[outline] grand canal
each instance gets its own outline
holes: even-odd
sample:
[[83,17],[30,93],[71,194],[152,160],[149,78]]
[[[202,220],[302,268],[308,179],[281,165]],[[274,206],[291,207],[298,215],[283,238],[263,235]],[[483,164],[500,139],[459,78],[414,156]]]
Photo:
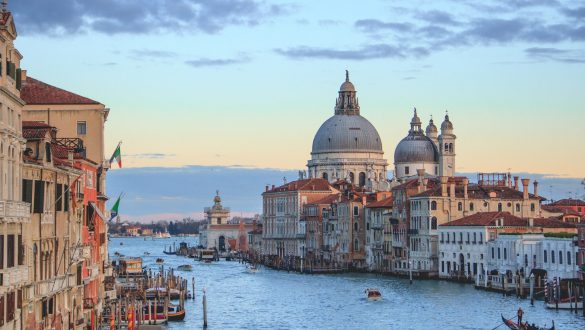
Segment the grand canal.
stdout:
[[[184,277],[196,279],[196,299],[186,303],[187,316],[184,322],[170,322],[168,329],[202,329],[202,289],[206,288],[208,303],[208,320],[210,329],[493,329],[501,324],[500,313],[511,318],[520,305],[525,311],[525,319],[543,325],[550,325],[553,318],[558,329],[585,329],[585,317],[564,311],[546,310],[541,301],[531,307],[529,301],[476,290],[470,285],[438,281],[416,281],[411,285],[404,279],[368,274],[308,275],[275,271],[263,268],[256,274],[247,273],[244,265],[234,262],[221,261],[213,264],[204,264],[186,258],[162,254],[164,246],[185,241],[194,245],[196,238],[171,238],[167,239],[135,238],[112,238],[109,247],[110,255],[119,252],[127,256],[141,256],[145,266],[156,269],[155,259],[161,257],[165,259],[165,267],[176,267],[187,262],[193,265],[193,271],[184,273]],[[377,287],[385,298],[379,302],[368,302],[363,295],[366,287]],[[150,256],[144,256],[144,252],[149,252]],[[497,329],[504,329],[503,325]]]

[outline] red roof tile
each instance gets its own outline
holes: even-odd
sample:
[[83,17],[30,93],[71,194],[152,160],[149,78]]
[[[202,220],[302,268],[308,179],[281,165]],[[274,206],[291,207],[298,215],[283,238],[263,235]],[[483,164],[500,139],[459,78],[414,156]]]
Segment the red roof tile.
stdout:
[[[503,219],[505,227],[525,227],[529,225],[529,219],[521,218],[513,215],[508,212],[481,212],[452,221],[440,226],[496,226],[499,219]],[[533,227],[554,228],[575,228],[575,224],[566,223],[554,218],[537,218],[533,220]]]
[[45,83],[28,76],[22,84],[21,97],[27,104],[101,104],[98,102],[76,94]]
[[585,206],[585,201],[578,199],[574,199],[570,198],[568,199],[562,199],[552,203],[549,205],[560,206]]
[[377,201],[372,202],[366,205],[366,207],[371,208],[391,208],[393,205],[393,197],[390,197]]
[[28,140],[35,139],[40,139],[46,136],[47,132],[51,132],[50,131],[55,128],[42,122],[34,121],[22,121],[22,129],[23,137]]
[[306,179],[294,181],[288,183],[283,185],[267,191],[268,192],[298,191],[331,191],[333,188],[327,180],[319,178],[314,178],[310,179]]

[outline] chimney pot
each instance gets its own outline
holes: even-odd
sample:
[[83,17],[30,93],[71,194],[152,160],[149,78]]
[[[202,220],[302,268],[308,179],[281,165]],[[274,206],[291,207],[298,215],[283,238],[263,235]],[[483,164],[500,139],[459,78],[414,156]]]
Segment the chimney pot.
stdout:
[[519,187],[518,182],[519,178],[518,176],[514,176],[514,188],[515,190],[519,190]]
[[440,177],[441,189],[441,193],[442,197],[447,197],[447,185],[448,177],[444,176],[442,176]]
[[468,178],[464,178],[463,180],[464,194],[464,198],[467,199],[468,197],[468,188],[469,180]]
[[524,179],[521,179],[523,187],[523,199],[525,199],[525,200],[529,198],[528,186],[530,182],[530,179],[526,178],[522,178]]
[[539,197],[538,188],[538,181],[535,180],[533,183],[534,187],[534,196],[538,198]]

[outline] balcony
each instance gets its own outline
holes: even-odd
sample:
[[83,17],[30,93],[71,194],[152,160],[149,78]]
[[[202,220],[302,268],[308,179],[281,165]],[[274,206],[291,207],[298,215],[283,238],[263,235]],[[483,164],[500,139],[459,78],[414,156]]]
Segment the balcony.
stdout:
[[46,297],[53,295],[59,291],[68,287],[68,276],[63,275],[46,280],[40,281],[35,282],[34,287],[34,293],[37,298]]
[[2,277],[2,282],[0,286],[2,287],[17,286],[24,283],[28,282],[28,266],[24,265],[8,268],[0,270],[0,274]]
[[45,212],[41,214],[41,224],[54,224],[54,219],[55,221],[54,214],[50,212],[49,212]]
[[30,223],[30,204],[22,202],[12,201],[0,201],[0,222],[15,223]]
[[383,225],[379,223],[374,223],[369,227],[373,230],[381,230],[383,229]]
[[419,230],[417,229],[408,229],[408,234],[411,235],[417,235],[419,234]]
[[383,243],[374,243],[371,245],[373,250],[382,250],[383,248]]

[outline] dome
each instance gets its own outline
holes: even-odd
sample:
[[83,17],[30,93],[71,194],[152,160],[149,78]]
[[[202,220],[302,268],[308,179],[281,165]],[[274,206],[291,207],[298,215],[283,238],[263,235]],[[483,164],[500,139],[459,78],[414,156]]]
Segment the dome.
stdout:
[[419,163],[423,162],[432,163],[439,163],[439,153],[434,143],[427,137],[421,134],[410,134],[400,141],[395,150],[394,157],[394,163]]
[[453,130],[453,124],[450,122],[449,117],[448,115],[445,115],[445,119],[441,125],[441,130]]
[[356,91],[354,85],[349,80],[349,74],[347,69],[346,72],[346,79],[342,84],[339,91],[342,92],[354,92]]
[[438,131],[436,125],[435,126],[434,122],[432,118],[429,122],[428,126],[426,128],[426,134],[429,135],[431,133],[437,133]]
[[383,153],[381,139],[375,127],[366,119],[359,115],[334,115],[321,125],[314,138],[312,148],[312,154],[318,153],[339,152],[370,152]]

